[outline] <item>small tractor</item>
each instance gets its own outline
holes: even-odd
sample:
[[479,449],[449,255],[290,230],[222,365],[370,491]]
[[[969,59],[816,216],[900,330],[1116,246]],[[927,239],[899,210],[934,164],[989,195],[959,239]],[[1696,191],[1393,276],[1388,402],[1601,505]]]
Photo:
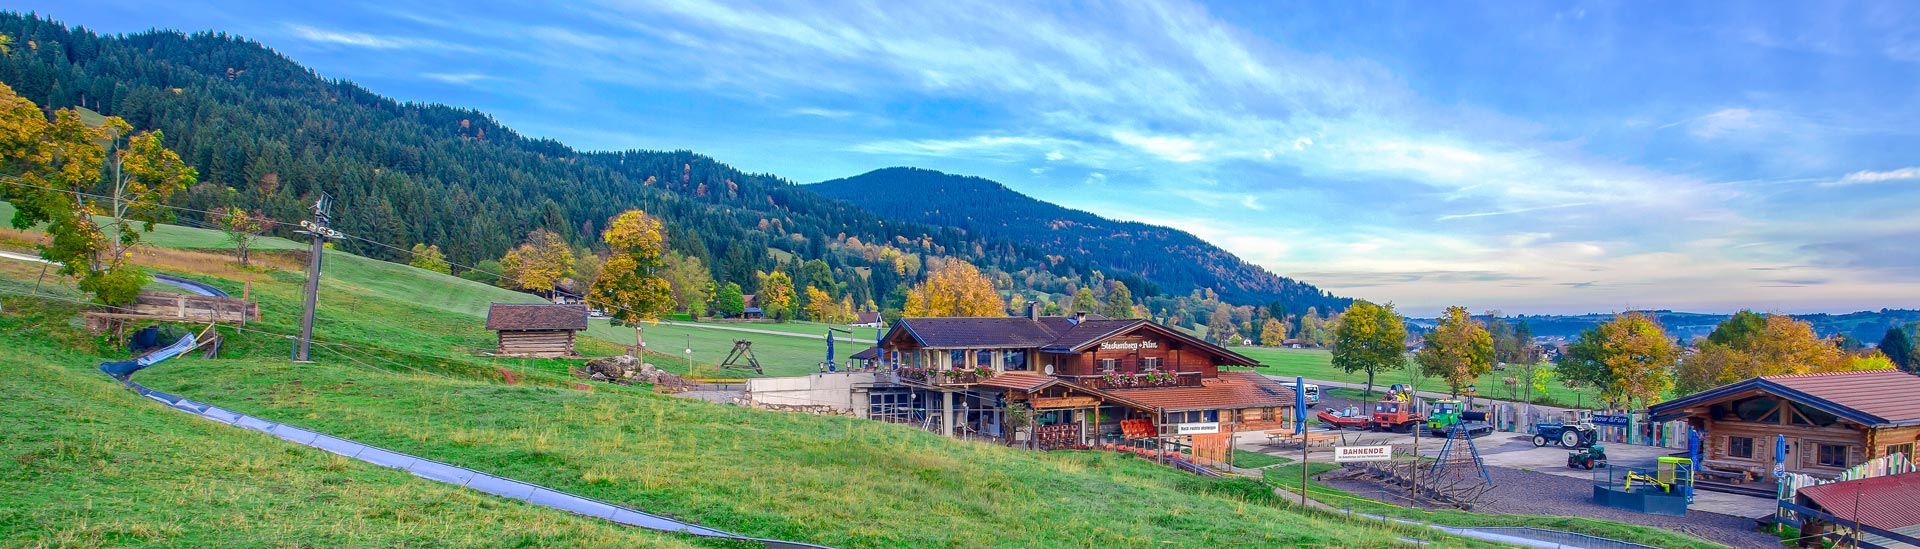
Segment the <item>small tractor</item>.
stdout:
[[1469,410],[1459,400],[1451,399],[1442,399],[1434,402],[1432,414],[1427,422],[1427,426],[1431,435],[1437,437],[1447,437],[1452,426],[1459,424],[1469,437],[1478,437],[1493,433],[1493,426],[1484,421],[1470,421],[1462,419],[1462,413]]
[[1603,447],[1597,444],[1575,450],[1569,453],[1567,460],[1567,467],[1576,469],[1591,470],[1597,468],[1606,468],[1607,460]]
[[1584,448],[1594,445],[1598,440],[1597,429],[1590,423],[1567,424],[1557,423],[1541,423],[1536,425],[1536,433],[1532,440],[1535,447],[1543,447],[1549,444],[1555,444],[1569,448]]

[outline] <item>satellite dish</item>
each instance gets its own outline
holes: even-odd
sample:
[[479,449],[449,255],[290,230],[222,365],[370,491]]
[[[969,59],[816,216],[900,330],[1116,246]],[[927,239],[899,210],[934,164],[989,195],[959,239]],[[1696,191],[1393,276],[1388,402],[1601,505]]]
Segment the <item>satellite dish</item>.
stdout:
[[1053,364],[1049,364],[1044,366],[1044,373],[1048,375],[1053,375],[1055,371]]

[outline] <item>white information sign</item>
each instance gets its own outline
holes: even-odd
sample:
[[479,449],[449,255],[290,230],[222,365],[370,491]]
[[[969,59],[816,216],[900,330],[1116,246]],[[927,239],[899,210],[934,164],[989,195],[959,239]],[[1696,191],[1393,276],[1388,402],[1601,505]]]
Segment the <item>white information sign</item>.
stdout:
[[1175,424],[1175,435],[1181,435],[1206,434],[1217,434],[1220,430],[1220,424],[1216,422],[1210,422],[1206,423],[1189,423]]
[[1385,445],[1380,446],[1340,446],[1335,448],[1335,462],[1389,461],[1392,457],[1392,447]]

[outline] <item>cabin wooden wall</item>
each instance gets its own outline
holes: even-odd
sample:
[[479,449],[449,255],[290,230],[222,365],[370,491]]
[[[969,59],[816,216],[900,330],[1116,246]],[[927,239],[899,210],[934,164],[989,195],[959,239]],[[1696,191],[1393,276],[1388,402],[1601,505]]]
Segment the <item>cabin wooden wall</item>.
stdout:
[[543,357],[558,357],[574,355],[575,333],[567,330],[525,331],[515,331],[503,330],[498,332],[498,342],[499,352],[504,355]]
[[1099,360],[1111,358],[1119,360],[1119,370],[1125,372],[1141,372],[1144,358],[1155,357],[1161,358],[1161,371],[1201,372],[1204,378],[1218,378],[1218,367],[1214,365],[1210,354],[1168,338],[1143,338],[1136,336],[1122,336],[1107,341],[1122,342],[1138,342],[1144,339],[1156,342],[1159,347],[1152,349],[1128,350],[1100,350],[1097,345],[1093,350],[1075,355],[1047,354],[1057,360],[1060,367],[1059,375],[1095,375],[1100,373]]

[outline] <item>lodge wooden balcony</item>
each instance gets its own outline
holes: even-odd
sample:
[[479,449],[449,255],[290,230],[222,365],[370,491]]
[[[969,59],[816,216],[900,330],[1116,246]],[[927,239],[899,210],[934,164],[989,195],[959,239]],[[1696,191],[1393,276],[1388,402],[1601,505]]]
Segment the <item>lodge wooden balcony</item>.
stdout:
[[935,386],[953,386],[975,384],[983,380],[980,376],[971,371],[902,368],[893,372],[896,382],[907,382]]
[[1202,387],[1202,372],[1120,373],[1073,376],[1064,376],[1076,383],[1098,390],[1106,390],[1138,388],[1175,387]]

